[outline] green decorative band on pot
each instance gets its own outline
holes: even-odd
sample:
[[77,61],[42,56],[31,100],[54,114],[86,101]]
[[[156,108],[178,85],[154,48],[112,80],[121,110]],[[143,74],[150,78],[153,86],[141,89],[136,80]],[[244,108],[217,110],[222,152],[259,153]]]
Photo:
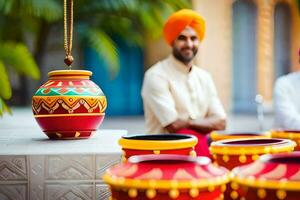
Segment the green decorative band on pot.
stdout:
[[104,96],[104,95],[100,88],[92,87],[68,87],[50,88],[46,88],[40,87],[35,94],[35,96],[62,96],[60,95],[69,96]]

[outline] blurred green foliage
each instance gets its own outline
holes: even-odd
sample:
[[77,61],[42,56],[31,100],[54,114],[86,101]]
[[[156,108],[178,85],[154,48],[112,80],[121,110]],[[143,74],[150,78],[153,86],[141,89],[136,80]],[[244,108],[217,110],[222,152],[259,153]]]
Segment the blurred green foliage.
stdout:
[[75,24],[80,38],[81,44],[86,44],[95,49],[102,58],[104,58],[113,74],[117,73],[119,69],[119,63],[117,51],[117,46],[112,37],[113,36],[122,38],[123,40],[135,45],[143,46],[146,37],[154,38],[159,36],[162,30],[162,26],[166,18],[175,10],[190,7],[189,0],[163,0],[165,1],[157,0],[95,0],[91,1],[77,0],[74,8]]
[[25,45],[21,43],[7,42],[1,42],[0,45],[0,84],[1,88],[0,93],[0,116],[2,116],[4,111],[10,112],[9,108],[6,104],[4,100],[8,100],[12,96],[11,88],[6,68],[8,66],[14,69],[17,73],[26,75],[35,79],[39,79],[40,73],[38,68],[31,54]]

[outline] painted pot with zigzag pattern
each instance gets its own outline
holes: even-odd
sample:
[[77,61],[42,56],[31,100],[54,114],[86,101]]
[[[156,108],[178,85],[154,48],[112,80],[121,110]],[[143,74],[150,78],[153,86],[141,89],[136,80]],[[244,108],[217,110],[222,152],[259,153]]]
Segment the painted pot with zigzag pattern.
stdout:
[[51,139],[74,139],[89,138],[94,131],[99,127],[103,120],[105,115],[105,111],[107,104],[106,98],[101,89],[93,82],[89,79],[92,74],[92,71],[80,70],[57,70],[48,72],[49,80],[38,89],[32,99],[32,108],[35,119],[45,134]]

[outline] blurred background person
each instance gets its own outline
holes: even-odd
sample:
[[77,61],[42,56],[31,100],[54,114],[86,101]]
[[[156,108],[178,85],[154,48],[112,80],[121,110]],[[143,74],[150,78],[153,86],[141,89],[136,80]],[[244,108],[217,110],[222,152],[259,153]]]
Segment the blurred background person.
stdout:
[[187,9],[183,9],[176,12],[170,16],[164,26],[163,32],[165,40],[172,48],[172,54],[165,59],[152,66],[145,74],[142,90],[147,133],[186,133],[195,135],[198,139],[198,143],[195,148],[197,155],[202,155],[209,156],[207,141],[207,134],[214,130],[224,130],[226,125],[226,115],[217,93],[213,80],[208,72],[194,65],[193,60],[197,53],[200,42],[203,40],[205,33],[205,21],[197,12]]
[[[293,72],[283,76],[279,77],[276,81],[274,89],[274,97],[273,99],[274,103],[275,125],[274,123],[275,128],[285,129],[290,130],[300,130],[300,100],[299,102],[300,96],[300,73],[298,70],[297,72]],[[299,51],[299,57],[300,55],[300,49]]]

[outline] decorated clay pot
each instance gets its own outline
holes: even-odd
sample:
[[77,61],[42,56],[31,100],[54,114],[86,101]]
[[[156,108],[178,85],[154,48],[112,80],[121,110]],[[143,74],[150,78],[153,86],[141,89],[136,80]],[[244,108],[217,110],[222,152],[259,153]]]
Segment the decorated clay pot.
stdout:
[[293,151],[294,147],[296,146],[296,142],[286,139],[280,139],[263,138],[259,139],[242,139],[222,140],[214,142],[210,145],[210,150],[216,163],[221,166],[223,166],[229,169],[233,169],[234,167],[247,164],[252,162],[258,159],[260,155],[267,154],[281,153],[285,152],[289,152]]
[[72,139],[87,138],[99,127],[103,120],[107,103],[104,95],[100,88],[93,82],[89,79],[93,72],[82,70],[59,70],[48,72],[49,80],[38,89],[32,99],[32,108],[35,119],[45,134],[51,139]]
[[247,139],[247,138],[251,139],[258,138],[270,138],[271,136],[270,132],[261,132],[263,133],[257,132],[234,132],[218,131],[214,131],[212,132],[211,132],[210,136],[213,142],[214,141],[215,141],[227,139],[239,139],[243,138]]
[[290,139],[296,142],[297,144],[296,148],[295,146],[295,151],[300,151],[300,130],[272,130],[270,131],[273,138],[283,138]]
[[237,190],[243,191],[242,195],[238,196],[239,192],[234,190],[236,199],[240,199],[240,196],[243,196],[243,199],[250,200],[262,199],[271,200],[280,200],[284,199],[289,200],[298,200],[300,197],[300,152],[295,152],[287,154],[265,155],[260,157],[257,161],[250,164],[233,169],[233,174],[232,183]]
[[196,156],[194,149],[194,147],[197,143],[197,139],[195,136],[186,134],[147,134],[143,135],[123,136],[119,141],[119,145],[122,146],[123,153],[122,157],[124,158],[121,160],[125,161],[131,156],[137,155],[154,154],[170,154],[187,155]]
[[114,200],[145,200],[149,199],[154,200],[191,200],[189,199],[201,200],[222,199],[224,190],[226,190],[226,184],[229,180],[229,176],[228,171],[224,168],[212,165],[209,158],[205,157],[195,157],[180,155],[170,155],[172,154],[156,155],[148,155],[134,156],[129,158],[128,162],[115,166],[107,170],[103,178],[104,181],[111,186],[112,198]]

